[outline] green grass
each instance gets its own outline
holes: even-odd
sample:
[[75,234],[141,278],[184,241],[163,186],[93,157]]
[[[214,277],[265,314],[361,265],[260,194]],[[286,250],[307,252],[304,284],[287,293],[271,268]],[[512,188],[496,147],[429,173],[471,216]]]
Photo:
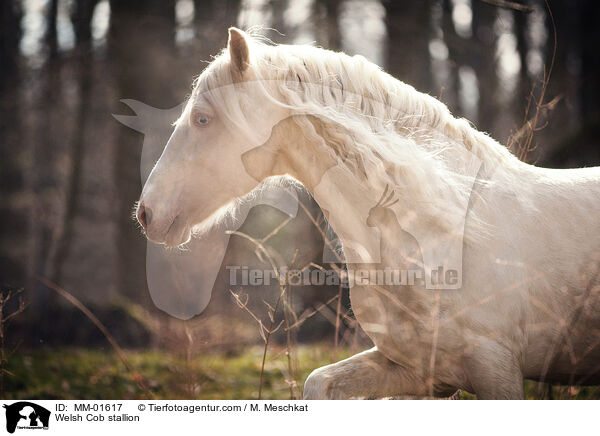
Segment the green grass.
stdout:
[[[109,350],[103,351],[79,349],[57,349],[21,352],[10,357],[7,368],[12,375],[4,375],[3,399],[139,399],[148,397],[115,354]],[[128,351],[127,356],[134,368],[142,375],[155,399],[257,399],[262,355],[262,347],[251,347],[237,351],[220,352],[211,351],[188,360],[180,356],[160,351]],[[290,390],[286,379],[287,373],[287,358],[283,349],[271,349],[265,366],[263,399],[290,399]],[[299,396],[302,383],[313,369],[334,361],[330,347],[322,346],[298,346],[294,353],[297,364],[295,393]],[[592,387],[554,387],[554,397],[560,399],[600,399],[600,388]],[[544,398],[544,392],[537,383],[528,381],[525,385],[526,398],[531,399]],[[339,350],[338,360],[351,354],[349,350]],[[460,399],[473,399],[472,394],[460,393]]]
[[[116,355],[112,352],[78,349],[61,349],[57,350],[40,350],[15,354],[9,360],[7,368],[13,375],[4,375],[4,399],[140,399],[148,396],[139,386]],[[156,399],[250,399],[257,398],[263,347],[252,347],[239,352],[212,352],[194,357],[188,361],[184,358],[173,354],[156,351],[129,351],[126,356],[137,372],[141,374]],[[265,366],[263,389],[263,399],[290,399],[290,389],[286,380],[288,364],[284,349],[270,350]],[[297,364],[295,393],[299,396],[302,382],[314,368],[333,362],[332,352],[322,346],[300,347],[295,352]],[[337,358],[343,358],[349,355],[348,351],[340,350]]]

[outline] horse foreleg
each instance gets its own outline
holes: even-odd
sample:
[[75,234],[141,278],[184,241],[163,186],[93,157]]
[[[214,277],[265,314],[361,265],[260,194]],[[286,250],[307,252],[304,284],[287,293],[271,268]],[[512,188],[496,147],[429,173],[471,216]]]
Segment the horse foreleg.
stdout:
[[336,363],[319,368],[312,372],[306,380],[304,388],[304,399],[340,399],[381,398],[395,396],[402,394],[413,395],[426,395],[426,384],[412,372],[396,364],[388,359],[374,347],[368,350]]
[[465,359],[465,369],[468,375],[469,383],[471,387],[469,390],[476,394],[478,399],[524,399],[523,378],[522,372],[518,362],[518,359],[499,345],[494,343],[490,343],[475,349],[477,350]]

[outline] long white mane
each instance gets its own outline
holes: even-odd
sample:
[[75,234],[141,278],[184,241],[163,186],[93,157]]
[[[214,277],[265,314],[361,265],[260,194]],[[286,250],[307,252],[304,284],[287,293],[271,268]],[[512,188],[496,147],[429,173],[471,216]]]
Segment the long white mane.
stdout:
[[[319,136],[342,166],[359,178],[365,167],[384,164],[385,170],[377,175],[382,183],[395,189],[404,200],[422,214],[427,214],[437,222],[450,225],[464,210],[460,205],[467,201],[473,190],[473,180],[465,176],[465,169],[477,161],[481,164],[477,184],[486,184],[503,179],[502,168],[524,165],[504,147],[485,134],[474,129],[467,120],[454,118],[444,104],[391,76],[361,56],[352,56],[306,45],[271,45],[249,36],[251,75],[247,80],[259,85],[266,99],[291,109],[293,113],[313,115],[310,117],[297,117],[297,122],[307,137]],[[193,105],[199,94],[233,127],[253,135],[252,113],[244,111],[234,84],[240,80],[233,75],[229,66],[229,54],[226,49],[196,80],[191,100]],[[501,183],[506,187],[515,183]]]

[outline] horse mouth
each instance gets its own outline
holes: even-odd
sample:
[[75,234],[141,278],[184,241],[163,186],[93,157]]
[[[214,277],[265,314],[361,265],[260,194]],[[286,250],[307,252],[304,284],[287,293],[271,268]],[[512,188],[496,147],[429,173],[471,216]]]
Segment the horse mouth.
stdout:
[[172,222],[168,228],[164,238],[163,244],[168,247],[176,247],[185,243],[190,239],[190,229],[180,214],[174,218]]
[[181,215],[177,215],[171,222],[167,228],[163,232],[150,229],[147,229],[145,233],[147,238],[153,242],[164,245],[170,248],[176,247],[186,243],[190,239],[191,233],[190,227],[186,223],[186,222]]

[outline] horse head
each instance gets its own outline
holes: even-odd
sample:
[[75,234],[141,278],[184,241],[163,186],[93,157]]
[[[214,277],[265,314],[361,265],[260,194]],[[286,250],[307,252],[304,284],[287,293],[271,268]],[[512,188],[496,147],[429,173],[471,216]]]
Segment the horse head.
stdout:
[[264,143],[268,138],[274,125],[286,116],[286,110],[277,104],[263,101],[260,97],[260,86],[253,79],[252,61],[248,37],[241,31],[232,27],[229,31],[229,39],[227,51],[210,64],[197,80],[192,94],[175,124],[175,128],[161,155],[145,183],[136,212],[137,217],[150,240],[169,246],[178,246],[189,241],[193,228],[208,228],[210,224],[214,224],[232,202],[253,190],[261,182],[246,172],[242,159],[245,152]]

